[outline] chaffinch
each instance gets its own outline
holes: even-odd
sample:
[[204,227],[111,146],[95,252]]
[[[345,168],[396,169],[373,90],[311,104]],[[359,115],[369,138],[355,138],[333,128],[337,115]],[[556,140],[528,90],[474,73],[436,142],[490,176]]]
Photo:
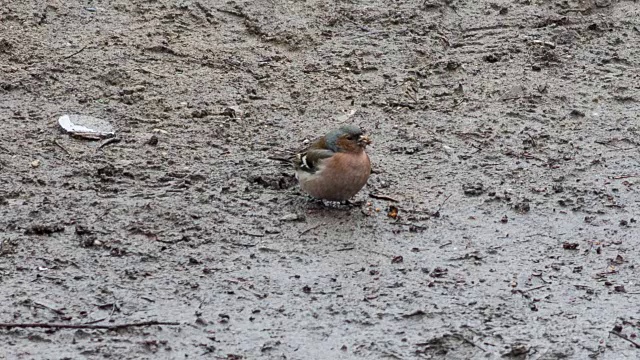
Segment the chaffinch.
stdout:
[[331,201],[346,201],[355,195],[366,184],[371,172],[371,162],[365,151],[366,146],[371,143],[369,139],[359,127],[354,125],[345,125],[328,133],[314,142],[303,151],[293,156],[292,160],[300,186],[303,190],[314,198]]

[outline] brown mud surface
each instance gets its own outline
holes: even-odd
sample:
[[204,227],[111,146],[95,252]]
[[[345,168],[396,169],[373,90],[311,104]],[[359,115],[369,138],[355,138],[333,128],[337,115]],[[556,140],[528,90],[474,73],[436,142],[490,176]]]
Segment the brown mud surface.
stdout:
[[[103,329],[0,328],[0,359],[142,358],[289,359],[638,359],[640,338],[640,191],[640,3],[629,1],[437,1],[180,1],[50,1],[2,0],[0,11],[0,322],[113,325],[150,321],[175,322],[179,324]],[[344,121],[361,124],[375,140],[369,151],[375,172],[352,206],[325,206],[308,200],[295,184],[290,170],[267,157],[298,147]],[[56,122],[62,114],[84,114],[107,120],[116,128],[120,142],[87,141],[62,134]],[[399,200],[394,203],[369,194],[382,194]],[[388,217],[391,204],[399,210],[397,218]]]

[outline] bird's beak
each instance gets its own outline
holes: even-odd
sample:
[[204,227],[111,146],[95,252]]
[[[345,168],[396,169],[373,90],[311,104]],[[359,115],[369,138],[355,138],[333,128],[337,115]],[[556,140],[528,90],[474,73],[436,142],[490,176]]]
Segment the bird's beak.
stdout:
[[371,144],[371,141],[368,136],[364,135],[361,135],[358,140],[358,143],[361,145],[367,145]]

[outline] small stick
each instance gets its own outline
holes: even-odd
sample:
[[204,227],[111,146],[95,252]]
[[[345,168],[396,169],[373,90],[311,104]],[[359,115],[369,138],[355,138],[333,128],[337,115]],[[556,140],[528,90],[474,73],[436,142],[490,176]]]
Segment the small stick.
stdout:
[[156,124],[159,122],[157,119],[148,119],[134,116],[126,115],[130,120],[132,120],[143,123]]
[[323,223],[318,224],[308,228],[300,232],[299,235],[303,235],[307,233],[312,230],[319,228],[321,226],[325,225],[327,224],[323,222]]
[[630,174],[628,175],[624,175],[608,177],[611,179],[615,179],[616,180],[620,179],[631,178],[640,176],[640,175],[634,175]]
[[539,289],[547,286],[547,284],[543,284],[545,285],[542,285],[528,289],[520,290],[523,292],[527,292]]
[[255,244],[246,244],[233,242],[231,245],[239,247],[243,247],[248,248],[254,247],[257,245]]
[[177,322],[148,321],[147,322],[129,323],[113,325],[102,325],[80,324],[60,324],[38,323],[0,323],[0,328],[36,328],[59,329],[99,329],[114,330],[132,327],[140,327],[158,325],[181,325]]
[[453,334],[453,336],[457,337],[467,343],[475,347],[476,347],[484,352],[486,352],[486,350],[460,334]]
[[205,6],[201,4],[202,3],[198,1],[194,3],[196,4],[195,5],[204,13],[207,18],[209,18],[213,17],[213,15],[210,10],[205,7]]
[[166,75],[160,74],[150,70],[149,69],[140,67],[141,68],[137,68],[138,71],[154,75],[162,78],[166,77]]
[[452,195],[453,194],[449,194],[439,206],[437,211],[433,214],[438,214],[439,216],[440,211]]
[[85,323],[84,324],[86,325],[95,324],[103,321],[107,319],[107,317],[105,317],[95,320]]
[[53,143],[64,151],[67,155],[72,156],[72,154],[63,146],[55,139],[54,138]]
[[379,194],[369,193],[369,197],[377,199],[386,200],[393,202],[398,202],[400,201],[390,196]]
[[121,142],[121,139],[116,137],[114,137],[106,140],[101,144],[99,145],[98,149],[101,149],[111,144],[113,144]]
[[240,285],[239,290],[243,290],[248,292],[252,294],[258,298],[259,299],[263,299],[267,297],[267,294],[261,294],[259,293],[246,288],[247,287],[241,286]]
[[618,337],[627,341],[634,345],[635,348],[640,349],[640,344],[637,343],[623,335],[614,331],[609,331],[609,333],[618,336]]
[[397,221],[395,222],[391,222],[391,224],[405,226],[412,226],[419,229],[428,229],[428,227],[426,226],[419,225],[411,223],[401,222],[397,222]]
[[372,30],[362,25],[361,25],[355,21],[345,16],[343,16],[344,19],[353,24],[357,26],[360,30],[370,33],[372,32]]
[[546,284],[550,284],[553,282],[545,280],[542,275],[543,274],[536,275],[538,274],[532,274],[532,276],[534,276],[538,277]]
[[34,301],[33,304],[49,310],[59,315],[64,315],[64,312],[61,310],[54,308],[51,307],[39,302]]
[[342,252],[340,251],[349,251],[355,249],[355,247],[344,247],[346,248],[341,248],[334,251]]
[[63,57],[60,59],[67,59],[72,57],[80,53],[86,49],[87,47],[87,45],[85,45],[77,51],[69,55]]
[[219,8],[215,8],[215,10],[219,12],[224,13],[238,17],[243,18],[247,18],[247,17],[244,13],[232,10],[230,10]]

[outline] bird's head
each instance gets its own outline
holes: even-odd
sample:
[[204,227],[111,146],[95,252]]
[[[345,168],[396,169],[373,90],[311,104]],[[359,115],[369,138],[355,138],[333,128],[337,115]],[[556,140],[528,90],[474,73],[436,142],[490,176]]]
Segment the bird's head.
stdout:
[[327,147],[336,152],[358,152],[364,150],[371,142],[368,136],[366,136],[361,128],[355,125],[344,125],[337,129],[330,132],[325,136],[325,140]]

